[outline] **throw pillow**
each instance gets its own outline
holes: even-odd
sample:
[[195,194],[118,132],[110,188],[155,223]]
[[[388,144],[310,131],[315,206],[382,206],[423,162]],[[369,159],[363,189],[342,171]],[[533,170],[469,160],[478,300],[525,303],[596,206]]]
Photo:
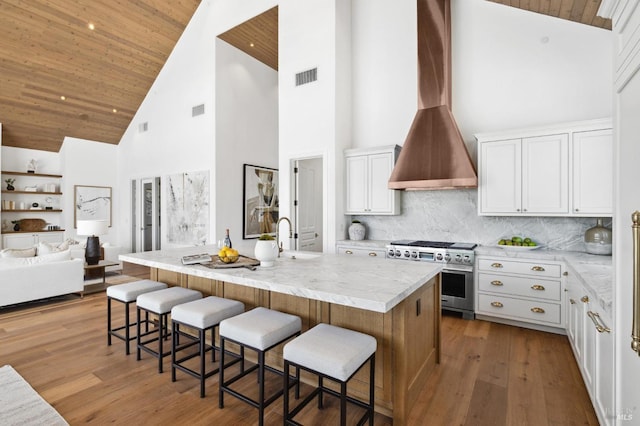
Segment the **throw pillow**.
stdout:
[[21,258],[34,257],[36,254],[36,247],[25,249],[13,249],[7,248],[0,251],[0,257],[5,258]]
[[43,255],[30,258],[26,258],[22,259],[26,265],[31,265],[69,260],[71,259],[70,249],[66,249],[68,250]]
[[37,248],[37,255],[39,256],[58,252],[66,250],[70,247],[67,241],[63,242],[58,244],[53,244],[45,242],[39,242]]

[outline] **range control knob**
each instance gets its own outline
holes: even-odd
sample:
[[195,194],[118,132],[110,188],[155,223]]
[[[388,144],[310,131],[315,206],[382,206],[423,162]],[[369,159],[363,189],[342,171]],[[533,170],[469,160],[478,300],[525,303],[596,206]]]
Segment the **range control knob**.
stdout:
[[455,262],[461,263],[462,261],[462,256],[459,254],[457,254],[455,260],[457,261]]
[[444,257],[445,261],[448,262],[449,262],[451,258],[449,253],[446,253]]
[[395,250],[394,249],[390,249],[388,252],[389,257],[394,257],[395,253]]
[[414,252],[411,252],[411,258],[416,259],[417,259],[418,255],[416,251],[412,251]]
[[438,253],[436,256],[436,258],[439,262],[440,261],[444,258],[443,257],[442,253]]
[[464,260],[465,263],[471,263],[471,260],[469,255],[465,255]]
[[400,250],[395,250],[395,255],[396,257],[400,257],[401,255],[401,254]]
[[407,249],[404,253],[404,256],[408,258],[410,257],[410,253]]

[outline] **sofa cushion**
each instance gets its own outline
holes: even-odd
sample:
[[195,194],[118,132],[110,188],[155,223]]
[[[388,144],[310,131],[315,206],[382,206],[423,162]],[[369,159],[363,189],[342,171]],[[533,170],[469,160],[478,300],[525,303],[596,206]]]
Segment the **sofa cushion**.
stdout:
[[5,258],[0,261],[0,267],[14,267],[18,266],[38,264],[70,260],[71,258],[70,250],[69,249],[59,252],[44,255],[40,256],[16,258]]
[[15,249],[7,248],[0,251],[0,257],[5,258],[27,258],[36,256],[36,251],[35,247],[26,249]]
[[64,251],[69,249],[69,244],[67,240],[63,242],[58,244],[53,244],[45,242],[39,242],[37,248],[37,255],[40,256],[53,253]]

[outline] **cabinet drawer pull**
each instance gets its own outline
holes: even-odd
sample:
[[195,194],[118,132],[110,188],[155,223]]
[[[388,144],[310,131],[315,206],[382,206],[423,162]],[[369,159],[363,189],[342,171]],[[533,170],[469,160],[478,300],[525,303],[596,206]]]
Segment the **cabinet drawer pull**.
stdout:
[[589,297],[587,296],[583,296],[580,300],[584,303],[589,303]]
[[377,253],[373,252],[369,252],[369,256],[373,257],[377,256]]
[[493,302],[492,301],[491,306],[499,308],[503,307],[503,304],[500,302]]
[[606,332],[610,333],[611,331],[602,321],[600,315],[597,313],[592,311],[588,311],[587,314],[591,319],[595,326],[596,330],[600,333]]
[[502,286],[504,285],[503,282],[502,282],[498,280],[495,280],[490,283],[494,286]]
[[496,263],[492,263],[491,266],[493,268],[503,268],[503,265],[501,263],[495,262]]
[[541,266],[534,266],[530,269],[533,271],[541,272],[545,271],[545,268]]
[[576,304],[575,300],[571,298],[570,299],[570,304]]
[[545,289],[545,287],[541,285],[537,284],[534,285],[530,287],[533,288],[531,289],[538,291],[544,291]]
[[533,307],[532,309],[531,307],[531,312],[536,313],[541,313],[541,314],[545,313],[545,310],[543,308],[537,307]]
[[345,254],[353,254],[352,250],[347,250],[346,249]]

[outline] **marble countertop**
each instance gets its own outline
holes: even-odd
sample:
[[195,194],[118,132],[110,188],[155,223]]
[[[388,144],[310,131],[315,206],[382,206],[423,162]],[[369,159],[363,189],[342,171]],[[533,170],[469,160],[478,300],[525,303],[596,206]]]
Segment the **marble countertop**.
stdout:
[[480,246],[475,249],[476,255],[487,256],[497,256],[518,259],[538,259],[564,262],[578,277],[586,289],[608,315],[612,315],[613,284],[612,257],[608,256],[594,255],[582,252],[563,251],[542,249],[532,250],[506,250],[499,247],[485,246]]
[[336,246],[363,248],[379,248],[383,249],[391,242],[386,240],[368,240],[341,240],[336,242]]
[[[182,265],[181,256],[202,253],[217,253],[217,248],[212,246],[193,247],[119,255],[119,260],[141,265],[273,291],[372,311],[386,313],[441,271],[442,265],[419,262],[386,262],[376,258],[344,256],[336,254],[284,251],[274,267],[258,267],[253,271],[245,268],[223,269],[212,269],[199,265]],[[253,253],[241,247],[239,253],[253,258]]]

